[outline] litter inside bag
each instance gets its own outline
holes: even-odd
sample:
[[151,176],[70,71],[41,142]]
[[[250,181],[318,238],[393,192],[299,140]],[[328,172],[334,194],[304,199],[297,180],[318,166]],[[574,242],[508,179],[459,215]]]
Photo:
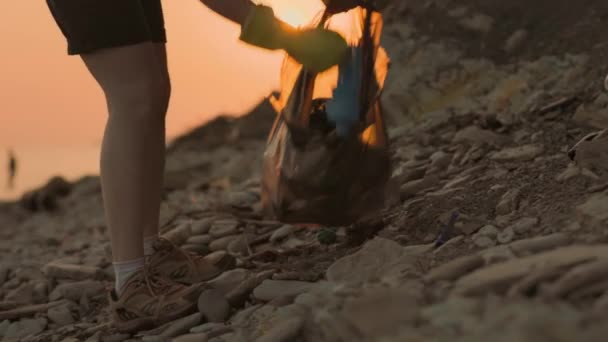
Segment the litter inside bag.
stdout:
[[281,75],[281,90],[279,98],[270,99],[278,114],[269,136],[263,160],[262,199],[264,209],[271,216],[283,222],[334,225],[346,225],[381,208],[383,204],[385,187],[391,172],[388,141],[379,99],[388,68],[388,57],[379,44],[382,27],[382,18],[379,13],[360,8],[328,18],[324,16],[315,25],[323,25],[342,34],[352,46],[352,59],[321,74],[312,74],[288,56],[284,63]]

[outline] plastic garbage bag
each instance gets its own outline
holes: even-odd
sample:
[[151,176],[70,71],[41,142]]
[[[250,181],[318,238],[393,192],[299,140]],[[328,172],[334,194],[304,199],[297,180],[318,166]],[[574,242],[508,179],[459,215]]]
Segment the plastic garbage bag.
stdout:
[[315,74],[305,69],[292,58],[287,56],[281,72],[281,90],[278,98],[271,98],[271,102],[278,114],[269,136],[263,159],[262,192],[262,204],[267,214],[283,222],[334,225],[348,225],[362,217],[375,212],[383,206],[385,187],[391,172],[389,148],[381,106],[379,100],[388,68],[388,57],[379,44],[382,30],[382,18],[380,13],[359,7],[348,12],[333,16],[322,15],[315,25],[323,25],[342,34],[352,48],[352,55],[345,62],[322,73]]

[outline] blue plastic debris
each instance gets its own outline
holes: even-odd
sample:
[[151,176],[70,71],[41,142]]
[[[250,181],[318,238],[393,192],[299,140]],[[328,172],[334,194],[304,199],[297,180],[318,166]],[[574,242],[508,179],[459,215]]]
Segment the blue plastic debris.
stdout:
[[361,108],[360,99],[360,93],[362,78],[363,51],[361,46],[351,48],[351,58],[339,66],[339,70],[337,86],[333,91],[333,96],[326,104],[326,111],[328,120],[334,123],[336,127],[336,133],[342,137],[347,136],[355,123],[359,120]]
[[440,232],[438,237],[435,242],[435,248],[437,248],[441,246],[447,242],[452,236],[452,232],[457,219],[458,219],[459,215],[458,211],[453,211],[447,223],[442,228]]

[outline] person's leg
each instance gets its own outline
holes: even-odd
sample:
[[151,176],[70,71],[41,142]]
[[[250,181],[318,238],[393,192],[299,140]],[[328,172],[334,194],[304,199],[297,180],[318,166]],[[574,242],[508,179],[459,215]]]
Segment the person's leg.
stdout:
[[[158,225],[162,190],[165,160],[165,122],[163,119],[156,128],[158,131],[153,142],[151,142],[149,159],[147,159],[147,169],[149,172],[150,184],[158,185],[148,187],[144,205],[150,214],[145,217],[143,226],[144,248],[144,252],[147,256],[152,253],[152,244],[154,240],[158,235],[159,229]],[[165,93],[167,97],[162,110],[167,111],[170,97],[170,79],[168,69],[166,46],[164,43],[153,43],[153,48],[157,57],[158,63],[159,76],[166,89]]]
[[170,84],[163,61],[159,58],[158,49],[152,42],[101,50],[96,52],[82,55],[84,62],[101,87],[106,97],[109,114],[103,140],[101,160],[101,177],[105,210],[112,243],[113,258],[115,262],[123,262],[142,258],[144,229],[149,233],[156,231],[163,169],[165,116],[170,94]]

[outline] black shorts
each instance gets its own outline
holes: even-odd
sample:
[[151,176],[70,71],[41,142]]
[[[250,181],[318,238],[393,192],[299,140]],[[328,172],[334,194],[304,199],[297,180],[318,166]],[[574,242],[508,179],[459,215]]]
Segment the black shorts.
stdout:
[[101,49],[130,45],[146,42],[157,42],[162,43],[166,42],[166,37],[161,0],[47,0],[48,5],[55,20],[67,40],[68,48],[68,54],[72,55],[88,53]]

